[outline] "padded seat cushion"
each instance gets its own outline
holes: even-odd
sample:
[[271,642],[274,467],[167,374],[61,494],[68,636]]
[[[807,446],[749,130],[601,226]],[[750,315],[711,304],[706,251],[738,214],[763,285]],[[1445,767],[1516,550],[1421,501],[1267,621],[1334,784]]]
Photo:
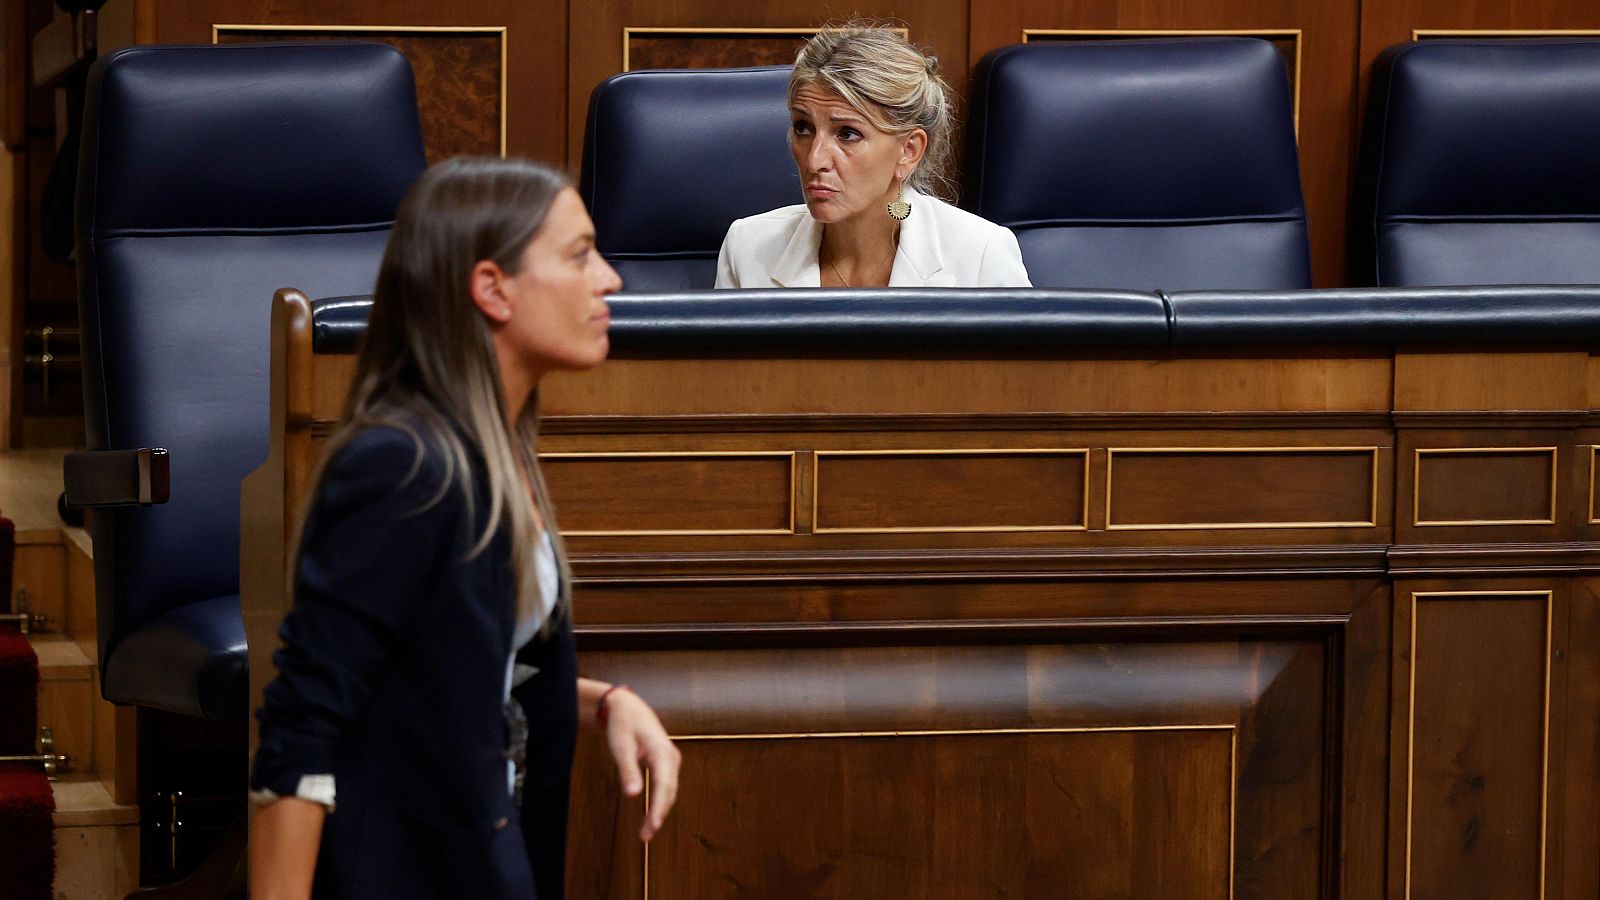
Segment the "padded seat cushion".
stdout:
[[248,653],[238,594],[188,603],[152,618],[117,644],[105,661],[104,694],[112,702],[143,705],[214,721],[236,721],[245,717],[248,694]]

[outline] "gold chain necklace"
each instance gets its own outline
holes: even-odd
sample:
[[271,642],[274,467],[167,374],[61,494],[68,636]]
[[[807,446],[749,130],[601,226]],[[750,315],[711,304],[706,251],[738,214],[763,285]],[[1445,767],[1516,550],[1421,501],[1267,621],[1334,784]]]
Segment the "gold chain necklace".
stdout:
[[[847,288],[853,287],[842,275],[832,258],[828,263],[830,267],[843,286]],[[885,261],[891,259],[897,249],[897,238],[899,226],[897,225],[891,239],[891,246],[889,252],[885,257]]]

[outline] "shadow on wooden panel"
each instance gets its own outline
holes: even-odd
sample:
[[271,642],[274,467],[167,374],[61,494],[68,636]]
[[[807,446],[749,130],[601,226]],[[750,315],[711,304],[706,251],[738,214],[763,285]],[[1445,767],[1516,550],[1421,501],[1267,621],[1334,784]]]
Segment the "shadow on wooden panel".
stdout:
[[815,531],[819,533],[1014,530],[1081,530],[1086,527],[1088,495],[1088,450],[964,451],[891,451],[817,452]]
[[794,532],[794,452],[602,453],[542,453],[542,465],[566,535],[787,534]]
[[493,27],[217,25],[213,29],[213,41],[220,44],[272,41],[328,41],[351,40],[383,42],[399,49],[409,60],[415,73],[419,110],[426,151],[430,164],[459,154],[504,155],[506,150],[506,30]]
[[[630,28],[623,29],[623,70],[682,68],[720,68],[793,64],[798,50],[819,29],[813,28]],[[894,29],[905,37],[908,33],[905,28]]]

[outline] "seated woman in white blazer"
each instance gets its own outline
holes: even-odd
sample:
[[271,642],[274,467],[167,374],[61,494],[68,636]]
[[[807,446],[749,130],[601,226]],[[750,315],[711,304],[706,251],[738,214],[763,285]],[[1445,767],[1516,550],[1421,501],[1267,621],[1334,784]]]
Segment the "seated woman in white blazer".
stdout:
[[933,195],[950,152],[951,117],[948,87],[936,72],[937,65],[892,30],[854,25],[819,32],[798,53],[788,92],[792,118],[790,142],[806,202],[738,220],[731,225],[719,254],[717,288],[817,287],[1030,287],[1017,240],[1010,230],[953,206]]

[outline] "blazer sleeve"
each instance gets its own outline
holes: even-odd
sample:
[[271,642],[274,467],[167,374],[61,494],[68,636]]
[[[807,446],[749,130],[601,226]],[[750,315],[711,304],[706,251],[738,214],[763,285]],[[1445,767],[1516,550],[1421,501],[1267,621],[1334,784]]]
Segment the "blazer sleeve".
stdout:
[[740,227],[742,220],[735,220],[730,226],[719,251],[715,289],[739,288],[740,284],[733,266],[733,251],[729,246],[736,243],[736,232]]
[[979,267],[978,287],[1032,287],[1031,282],[1023,261],[1019,245],[1014,234],[1010,229],[996,225],[993,233],[985,245]]
[[462,543],[453,539],[465,519],[460,491],[452,485],[446,489],[443,459],[407,431],[383,427],[361,432],[335,454],[319,483],[313,509],[305,524],[297,565],[294,602],[280,629],[283,646],[273,656],[279,673],[266,688],[260,711],[260,743],[251,779],[252,790],[294,796],[302,776],[335,772],[335,750],[348,724],[364,710],[375,676],[415,617],[447,556]]

